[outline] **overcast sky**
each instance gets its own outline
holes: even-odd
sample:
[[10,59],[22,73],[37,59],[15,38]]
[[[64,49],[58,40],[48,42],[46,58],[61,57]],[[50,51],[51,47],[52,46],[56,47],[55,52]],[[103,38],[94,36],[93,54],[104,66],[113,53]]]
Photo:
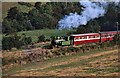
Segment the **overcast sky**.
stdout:
[[[81,0],[0,0],[0,1],[5,2],[19,2],[17,1],[21,2],[19,1],[23,2],[21,1],[28,2],[47,2],[51,1],[56,2],[66,2],[66,1],[70,2],[68,1],[73,2],[77,2]],[[120,0],[89,0],[92,1],[108,1],[106,2],[111,1],[116,1],[116,2],[120,1]]]

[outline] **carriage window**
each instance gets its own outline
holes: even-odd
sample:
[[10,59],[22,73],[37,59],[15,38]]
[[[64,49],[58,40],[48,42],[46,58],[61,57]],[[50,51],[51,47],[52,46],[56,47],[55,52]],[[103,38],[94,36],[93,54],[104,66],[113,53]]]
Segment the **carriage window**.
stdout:
[[82,37],[82,39],[87,39],[87,37]]
[[92,38],[95,38],[95,36],[92,36]]
[[82,39],[82,37],[79,38]]
[[92,36],[89,36],[89,38],[92,38]]
[[112,36],[113,36],[113,34],[109,34]]
[[84,37],[81,38],[84,39]]
[[95,38],[98,38],[100,36],[95,36]]
[[114,34],[111,34],[111,36],[114,36]]
[[100,36],[103,37],[105,37],[105,35]]
[[89,36],[89,38],[94,38],[94,36]]
[[111,37],[111,35],[108,35],[108,37]]
[[78,40],[80,38],[75,38],[75,40]]

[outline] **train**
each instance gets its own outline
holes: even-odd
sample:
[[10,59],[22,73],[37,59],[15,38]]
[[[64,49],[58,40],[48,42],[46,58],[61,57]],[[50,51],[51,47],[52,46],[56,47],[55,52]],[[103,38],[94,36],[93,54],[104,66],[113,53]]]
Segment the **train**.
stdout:
[[120,31],[108,31],[106,32],[92,33],[78,34],[73,34],[69,36],[59,37],[57,37],[59,38],[55,40],[56,45],[63,46],[64,46],[77,45],[75,46],[79,45],[91,43],[102,43],[108,41],[112,41],[114,37],[116,34],[120,34]]

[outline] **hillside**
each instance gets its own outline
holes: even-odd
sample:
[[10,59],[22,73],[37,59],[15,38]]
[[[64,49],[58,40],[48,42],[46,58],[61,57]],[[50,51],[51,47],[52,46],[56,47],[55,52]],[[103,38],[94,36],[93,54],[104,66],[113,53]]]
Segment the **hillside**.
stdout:
[[63,36],[70,32],[74,32],[76,30],[64,30],[50,29],[42,29],[38,30],[26,31],[22,31],[17,33],[18,35],[22,35],[23,33],[27,36],[31,37],[33,42],[37,42],[38,38],[38,36],[43,35],[45,35],[46,38],[50,38],[52,36]]
[[111,50],[107,51],[103,50],[87,52],[83,53],[80,53],[80,52],[74,55],[64,56],[59,57],[55,58],[52,58],[48,60],[42,62],[32,63],[21,66],[17,66],[9,70],[5,71],[3,71],[3,75],[6,76],[4,75],[8,76],[6,75],[15,76],[118,76],[118,73],[119,71],[117,67],[118,62],[117,62],[118,60],[117,55],[118,57],[118,52],[115,48],[115,50]]
[[[29,7],[19,5],[18,2],[2,2],[2,16],[3,18],[7,16],[7,14],[8,10],[12,7],[17,7],[23,12],[27,12],[31,9],[33,8],[31,7],[32,8],[27,8]],[[34,5],[34,2],[31,2],[32,5]]]

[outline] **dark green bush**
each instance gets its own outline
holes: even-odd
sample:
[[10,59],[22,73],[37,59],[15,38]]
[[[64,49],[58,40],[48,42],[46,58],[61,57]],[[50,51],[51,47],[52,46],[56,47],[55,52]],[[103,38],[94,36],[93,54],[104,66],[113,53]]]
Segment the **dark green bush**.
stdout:
[[19,36],[16,34],[12,36],[7,36],[3,37],[2,42],[2,49],[5,50],[12,50],[10,49],[15,48],[20,49],[23,45],[27,45],[32,43],[32,41],[31,37],[28,37],[24,36],[26,37]]
[[45,41],[49,41],[51,40],[47,38]]
[[41,48],[48,49],[53,49],[53,46],[51,45],[46,45]]
[[69,52],[73,52],[76,51],[74,52],[78,51],[78,48],[74,47],[68,47],[67,50]]
[[27,45],[32,43],[32,41],[31,37],[26,37],[25,40],[25,44]]
[[11,50],[12,47],[14,47],[14,42],[13,44],[14,39],[11,37],[3,37],[2,42],[2,49],[5,50]]
[[45,36],[44,35],[40,35],[38,38],[38,42],[44,42],[45,40]]

